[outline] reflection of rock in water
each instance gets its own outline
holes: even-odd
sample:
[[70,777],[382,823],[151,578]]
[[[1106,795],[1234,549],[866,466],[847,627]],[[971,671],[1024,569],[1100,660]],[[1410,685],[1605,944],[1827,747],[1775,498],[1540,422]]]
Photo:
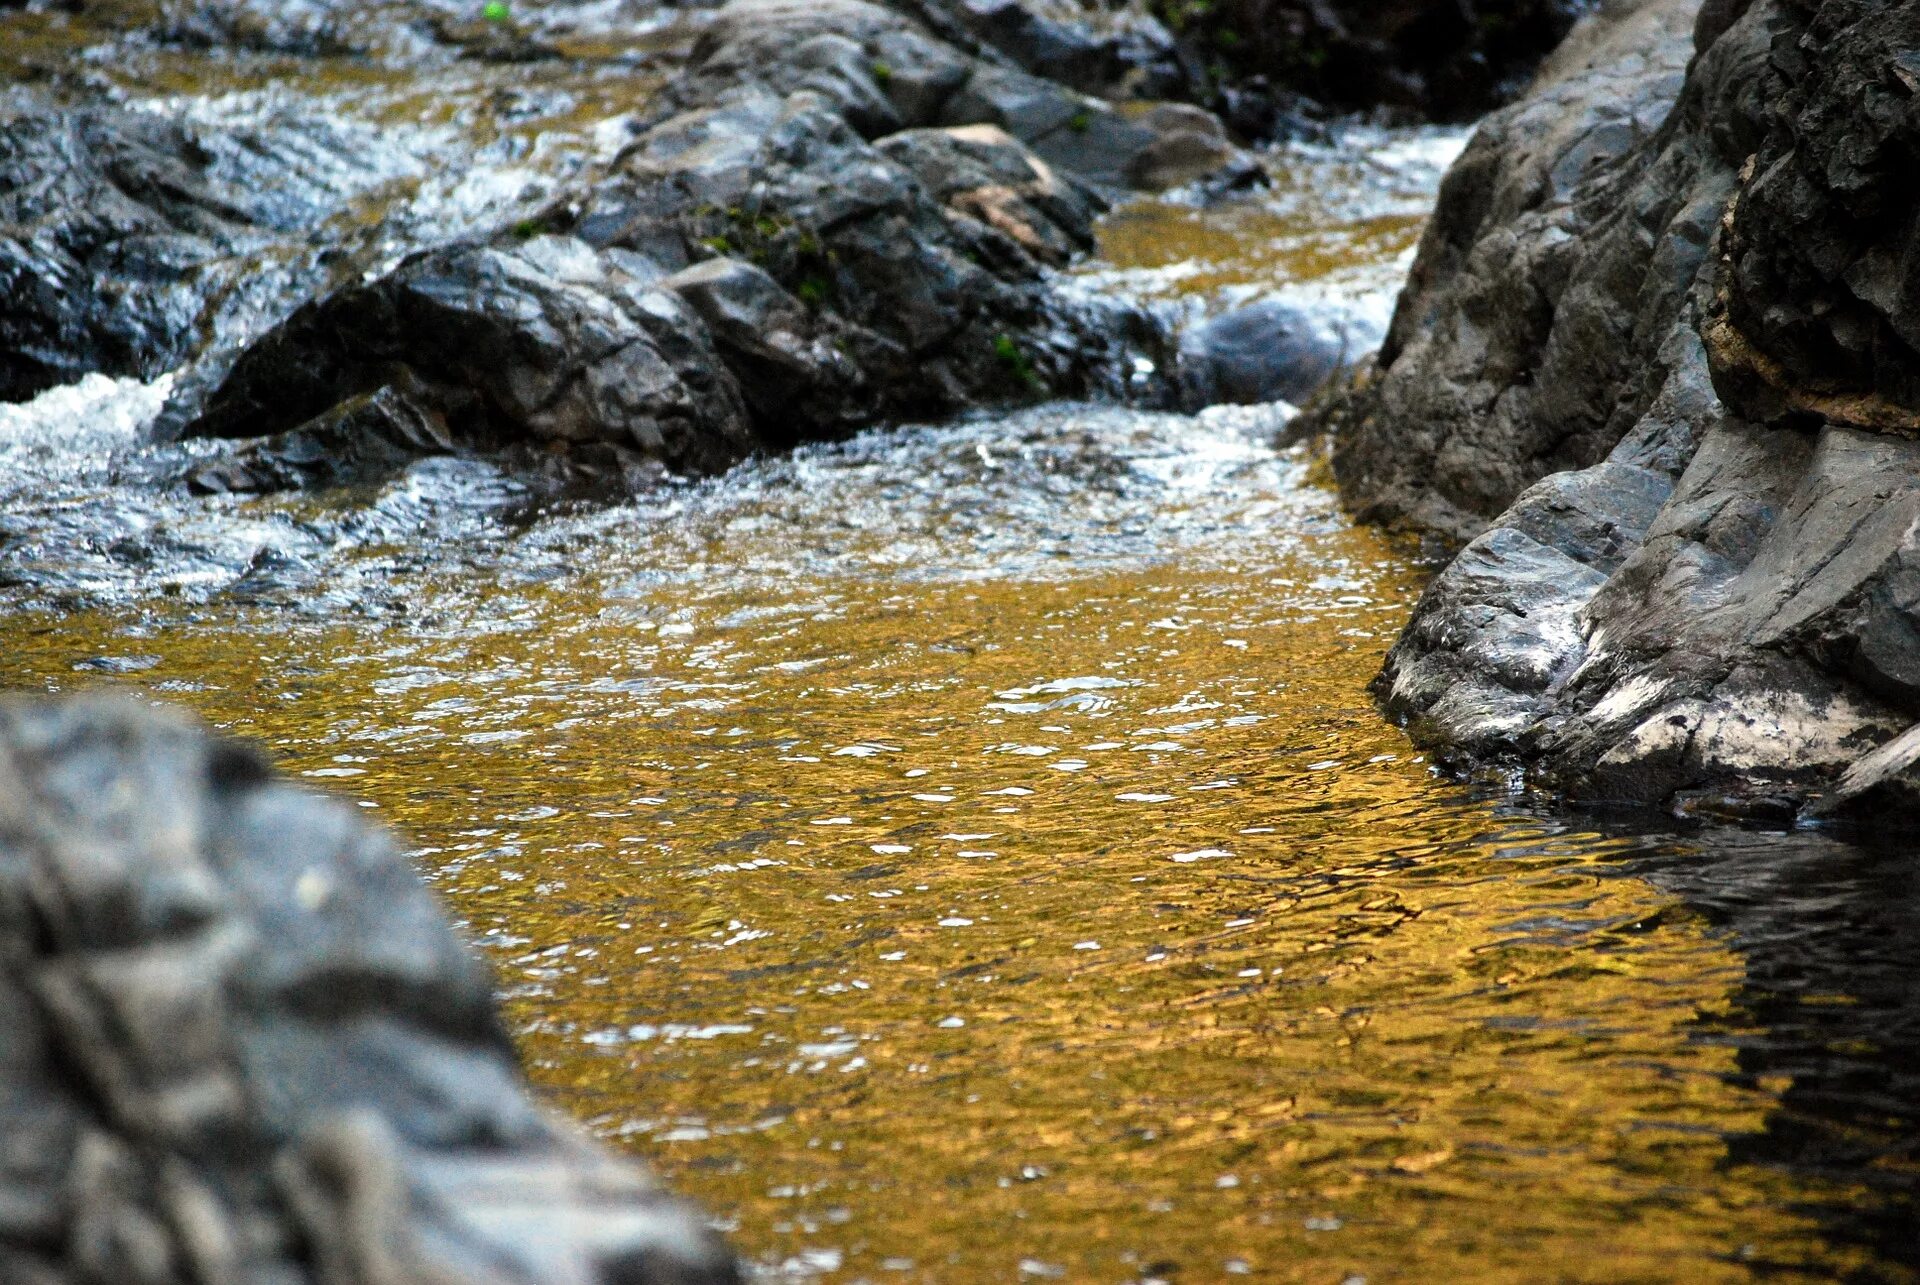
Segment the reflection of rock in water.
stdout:
[[345,805],[278,783],[252,751],[131,703],[84,701],[0,706],[0,1065],[6,1094],[0,1108],[0,1277],[10,1282],[106,1281],[135,1285],[182,1281],[473,1282],[721,1282],[735,1279],[731,1259],[697,1220],[638,1172],[551,1120],[524,1096],[512,1050],[494,1014],[487,971],[465,950],[391,842]]
[[1911,848],[1814,835],[1715,830],[1698,836],[1673,854],[1628,865],[1627,872],[1672,891],[1730,935],[1746,961],[1747,977],[1730,1011],[1700,1017],[1701,1037],[1735,1044],[1743,1081],[1757,1088],[1789,1081],[1761,1131],[1729,1139],[1729,1162],[1782,1167],[1814,1183],[1868,1187],[1872,1200],[1805,1202],[1801,1211],[1820,1220],[1834,1242],[1856,1244],[1893,1263],[1920,1268],[1920,1087],[1920,886],[1914,877]]

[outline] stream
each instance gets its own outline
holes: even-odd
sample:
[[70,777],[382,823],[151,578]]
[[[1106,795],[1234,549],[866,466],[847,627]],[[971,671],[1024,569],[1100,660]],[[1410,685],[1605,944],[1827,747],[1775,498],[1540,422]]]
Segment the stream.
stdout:
[[[1372,707],[1366,689],[1425,579],[1414,551],[1346,519],[1311,446],[1275,447],[1286,407],[1218,408],[1193,417],[1063,403],[862,435],[613,505],[540,507],[484,460],[438,457],[351,495],[200,498],[137,483],[170,451],[142,445],[168,384],[93,377],[0,413],[0,682],[59,693],[111,683],[189,706],[409,835],[419,867],[497,968],[509,1027],[547,1097],[710,1210],[767,1279],[1415,1281],[1913,1279],[1920,1155],[1920,899],[1907,853],[1816,831],[1686,830],[1562,813],[1518,791],[1446,780]],[[1353,129],[1271,152],[1272,190],[1211,208],[1158,199],[1116,212],[1078,283],[1198,311],[1275,290],[1377,339],[1458,132]],[[258,110],[243,84],[200,110]]]

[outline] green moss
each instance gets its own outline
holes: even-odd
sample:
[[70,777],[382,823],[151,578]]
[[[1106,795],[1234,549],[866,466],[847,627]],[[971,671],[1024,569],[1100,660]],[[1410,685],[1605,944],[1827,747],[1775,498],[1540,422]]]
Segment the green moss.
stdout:
[[730,239],[724,235],[715,235],[700,239],[699,243],[719,255],[727,256],[734,254],[734,246]]
[[528,240],[543,234],[547,230],[543,221],[537,218],[524,218],[514,223],[510,229],[510,235],[519,240]]
[[810,273],[798,282],[796,292],[799,298],[810,307],[817,309],[824,306],[832,290],[831,283],[825,276]]
[[870,65],[870,70],[875,83],[884,88],[890,84],[894,74],[893,70],[887,62],[876,59]]
[[1001,333],[992,341],[995,355],[1013,376],[1035,393],[1045,393],[1046,386],[1029,357],[1011,335]]
[[488,0],[482,10],[482,17],[489,23],[504,23],[510,19],[510,9],[505,0]]
[[1071,117],[1067,123],[1069,129],[1076,133],[1084,134],[1090,129],[1093,117],[1089,110],[1081,110]]

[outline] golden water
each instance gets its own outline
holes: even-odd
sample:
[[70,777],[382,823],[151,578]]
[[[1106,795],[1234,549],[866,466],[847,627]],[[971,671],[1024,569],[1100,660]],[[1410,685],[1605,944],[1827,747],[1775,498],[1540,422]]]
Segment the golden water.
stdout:
[[[1302,456],[1276,456],[1226,426],[1062,409],[914,435],[899,449],[873,441],[713,484],[666,516],[636,512],[580,520],[497,586],[487,565],[427,566],[408,581],[410,620],[333,623],[283,611],[192,607],[5,624],[13,678],[70,688],[93,656],[131,657],[145,686],[275,747],[289,770],[360,797],[420,841],[419,864],[497,961],[510,1015],[535,1079],[564,1107],[637,1152],[721,1217],[750,1256],[794,1270],[932,1280],[1252,1276],[1281,1280],[1739,1280],[1746,1260],[1834,1268],[1845,1261],[1790,1204],[1816,1193],[1767,1170],[1726,1166],[1725,1136],[1759,1128],[1773,1092],[1731,1084],[1733,1050],[1694,1034],[1742,985],[1742,959],[1672,897],[1615,869],[1630,843],[1500,815],[1434,777],[1363,695],[1417,583],[1399,552],[1343,520]],[[1077,420],[1153,476],[1154,530],[1124,535],[1144,511],[1078,482],[1052,517],[988,512],[995,481]],[[1021,547],[991,546],[1003,519]],[[985,550],[939,560],[946,541]],[[1046,548],[1049,520],[1072,540]]]
[[[1830,1235],[1824,1215],[1873,1202],[1856,1180],[1755,1162],[1733,1145],[1781,1119],[1793,1079],[1746,1068],[1748,960],[1726,930],[1642,870],[1656,844],[1530,815],[1440,780],[1364,692],[1422,579],[1406,552],[1347,522],[1305,451],[1277,452],[1260,413],[1182,417],[1051,406],[1014,415],[873,435],[620,507],[512,523],[487,506],[507,485],[475,464],[432,462],[372,497],[146,501],[100,482],[19,490],[9,514],[57,510],[99,538],[16,543],[48,602],[97,601],[89,610],[0,613],[4,685],[55,690],[128,682],[272,746],[288,771],[352,796],[417,842],[417,863],[498,967],[509,1023],[542,1090],[713,1212],[768,1275],[852,1280],[1715,1281],[1775,1273],[1905,1279],[1890,1257]],[[1415,240],[1431,177],[1398,187],[1352,150],[1303,161],[1269,198],[1213,211],[1146,205],[1112,219],[1092,282],[1175,299],[1277,280],[1374,301]],[[258,542],[304,558],[312,574],[258,593],[224,588]],[[115,531],[162,555],[115,562]]]

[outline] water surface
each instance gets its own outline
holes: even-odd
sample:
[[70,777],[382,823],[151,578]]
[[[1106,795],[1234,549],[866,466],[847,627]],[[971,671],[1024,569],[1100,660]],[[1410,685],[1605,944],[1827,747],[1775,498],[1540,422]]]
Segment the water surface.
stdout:
[[[510,1026],[550,1098],[707,1206],[768,1276],[857,1280],[1717,1280],[1912,1277],[1917,1015],[1911,863],[1822,835],[1647,833],[1570,818],[1440,780],[1364,695],[1424,576],[1407,551],[1347,522],[1309,449],[1273,446],[1284,407],[1175,416],[1066,405],[867,435],[613,506],[530,513],[513,482],[477,460],[431,460],[364,494],[240,501],[143,489],[141,432],[163,389],[100,379],[0,413],[0,650],[10,688],[133,684],[271,745],[286,767],[414,836],[418,864],[498,967]],[[1172,201],[1119,215],[1086,283],[1220,306],[1266,277],[1377,323],[1415,236],[1425,139],[1377,136],[1290,157],[1273,197],[1205,215]]]

